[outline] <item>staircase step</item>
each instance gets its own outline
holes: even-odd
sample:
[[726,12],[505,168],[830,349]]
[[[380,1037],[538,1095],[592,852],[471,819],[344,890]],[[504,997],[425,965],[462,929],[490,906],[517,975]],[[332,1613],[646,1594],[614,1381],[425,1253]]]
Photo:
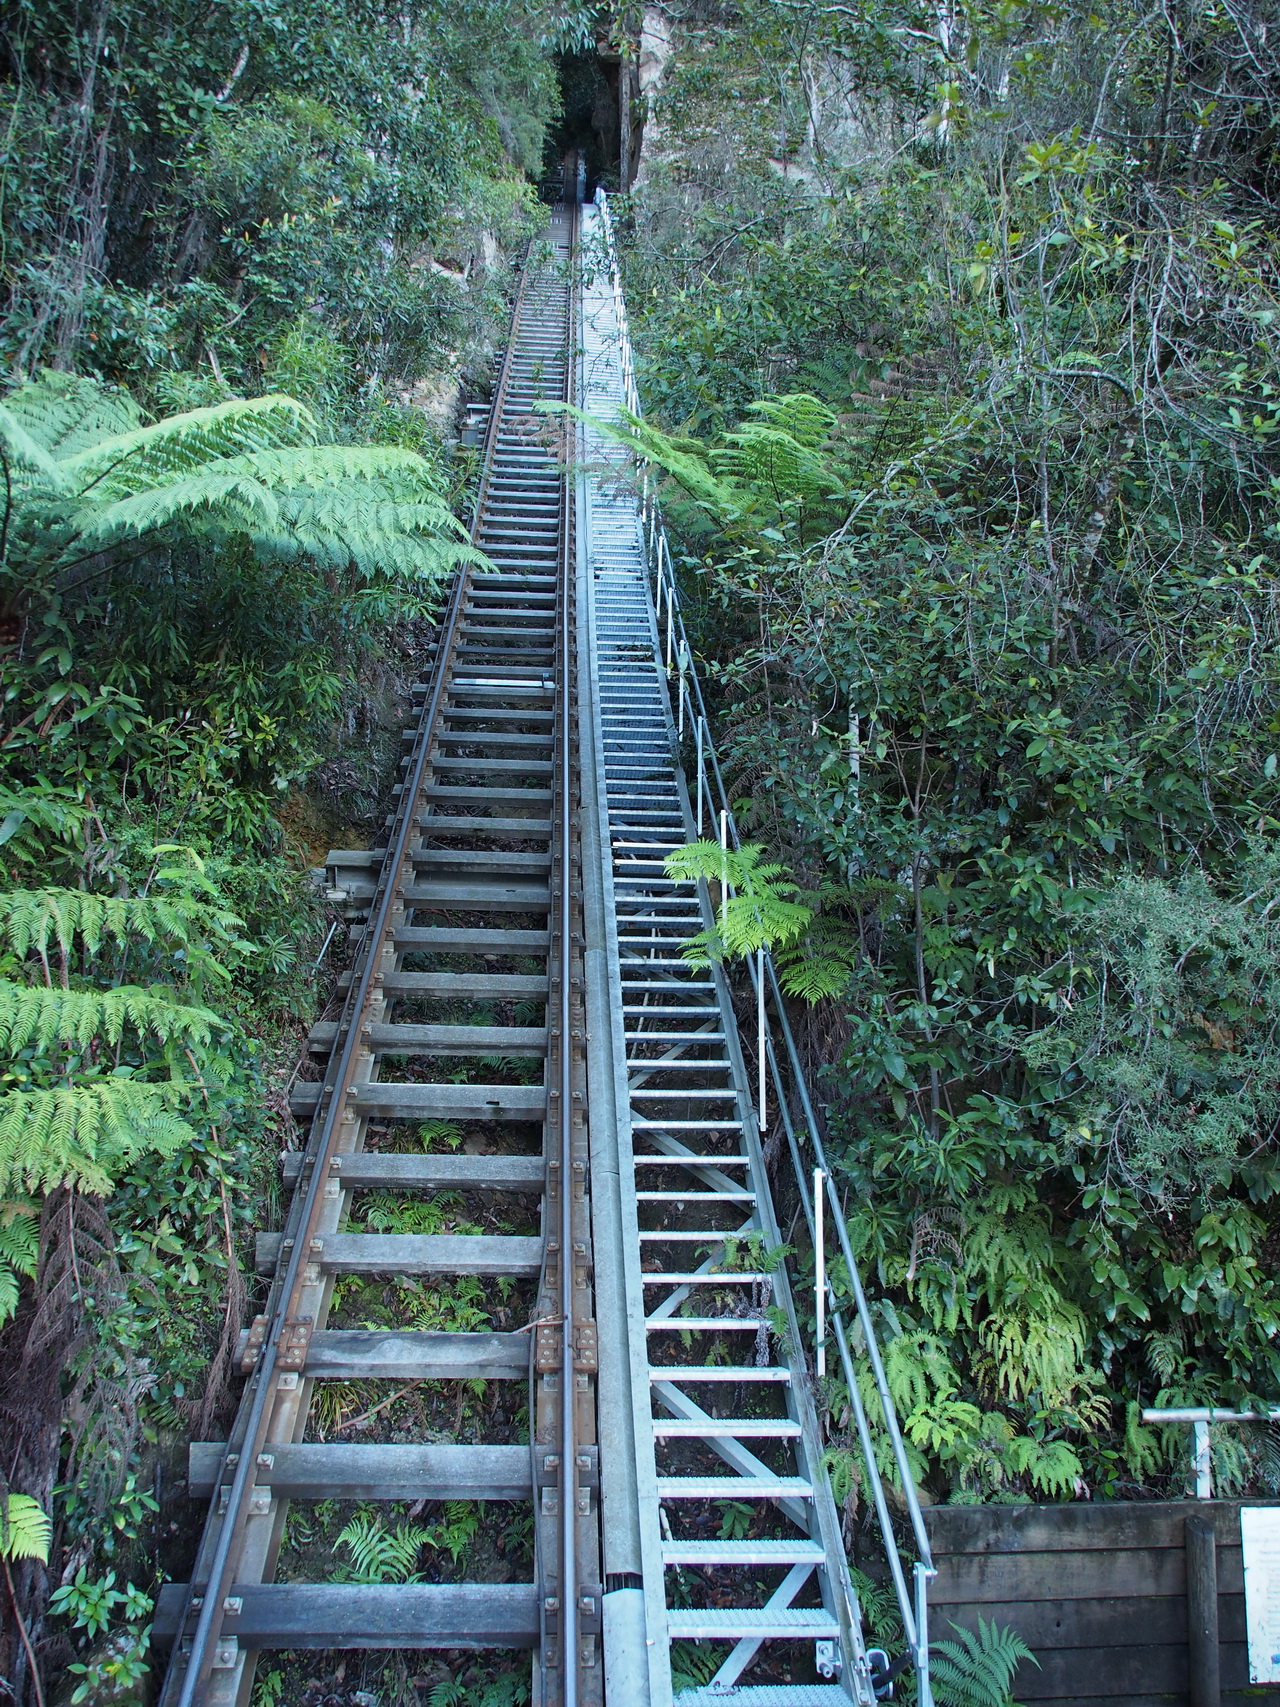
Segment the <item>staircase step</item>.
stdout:
[[695,1332],[750,1331],[754,1333],[762,1326],[768,1326],[767,1318],[757,1315],[739,1317],[713,1316],[649,1316],[645,1318],[645,1326],[650,1331],[680,1331]]
[[[743,1638],[759,1640],[827,1640],[840,1638],[840,1625],[831,1615],[820,1607],[815,1609],[771,1608],[674,1608],[667,1610],[668,1633],[673,1640],[737,1640]],[[728,1698],[736,1703],[736,1693]]]
[[741,1382],[764,1382],[789,1384],[793,1378],[790,1369],[784,1366],[732,1366],[650,1365],[649,1380],[655,1383],[672,1383],[678,1385],[706,1383]]
[[662,1499],[768,1499],[777,1495],[778,1499],[812,1499],[812,1484],[800,1477],[658,1477],[657,1482],[657,1498]]
[[802,1433],[801,1424],[791,1419],[756,1419],[708,1417],[704,1419],[673,1419],[655,1418],[653,1422],[654,1437],[699,1439],[720,1438],[798,1438]]
[[[818,1543],[806,1540],[765,1540],[740,1541],[722,1540],[704,1541],[669,1540],[662,1543],[663,1561],[667,1564],[685,1563],[708,1565],[728,1564],[749,1565],[795,1564],[809,1562],[820,1565],[825,1559],[824,1550]],[[272,1478],[273,1484],[279,1479],[273,1470]]]
[[717,1691],[709,1687],[683,1691],[673,1696],[674,1707],[850,1707],[851,1697],[839,1684],[770,1684],[738,1686],[729,1691]]

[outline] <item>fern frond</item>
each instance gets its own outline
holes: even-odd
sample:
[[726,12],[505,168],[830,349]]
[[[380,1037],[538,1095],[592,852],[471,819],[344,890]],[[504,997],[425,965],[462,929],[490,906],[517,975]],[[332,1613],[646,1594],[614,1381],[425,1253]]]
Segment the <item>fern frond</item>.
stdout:
[[359,1511],[336,1538],[336,1545],[347,1549],[352,1559],[352,1572],[349,1580],[371,1584],[392,1583],[405,1584],[422,1580],[423,1573],[415,1569],[422,1548],[433,1543],[429,1529],[403,1522],[393,1530],[377,1514]]
[[178,1080],[149,1085],[125,1079],[108,1079],[84,1085],[8,1092],[0,1096],[0,1192],[19,1190],[42,1194],[63,1187],[101,1196],[110,1194],[116,1176],[142,1154],[170,1155],[197,1136],[172,1109],[190,1094],[190,1087]]
[[1026,1312],[994,1313],[983,1322],[979,1331],[982,1343],[992,1360],[998,1388],[1014,1399],[1024,1399],[1038,1391],[1050,1405],[1065,1398],[1079,1384],[1088,1336],[1088,1325],[1082,1313],[1073,1305],[1059,1298],[1052,1310],[1043,1315]]
[[1039,1441],[1030,1436],[1018,1436],[1009,1443],[1007,1453],[1010,1466],[1016,1473],[1028,1475],[1035,1489],[1050,1498],[1066,1499],[1072,1496],[1083,1473],[1083,1464],[1075,1450],[1064,1440]]
[[797,941],[813,918],[812,908],[786,898],[799,892],[783,865],[762,860],[763,846],[749,843],[735,850],[723,848],[716,842],[704,839],[674,850],[665,860],[666,874],[677,881],[707,880],[737,893],[722,893],[715,930],[701,932],[686,945],[685,954],[695,964],[729,955],[744,956],[764,947],[785,946]]
[[204,937],[227,941],[244,922],[226,908],[180,895],[157,894],[139,897],[103,896],[80,890],[48,887],[40,889],[0,892],[0,936],[20,959],[34,951],[45,955],[52,943],[63,953],[70,953],[78,937],[87,955],[95,955],[105,940],[124,947],[135,941],[185,947]]
[[37,378],[16,388],[5,397],[4,404],[10,414],[44,451],[60,461],[102,441],[131,431],[142,424],[142,412],[126,390],[65,372],[43,369]]
[[60,1043],[87,1046],[97,1038],[114,1047],[130,1027],[138,1036],[149,1036],[162,1043],[177,1042],[193,1047],[206,1044],[220,1023],[217,1015],[207,1009],[178,1003],[170,996],[131,985],[87,991],[21,985],[0,978],[0,1054],[14,1055],[30,1045],[42,1054]]
[[841,485],[828,457],[819,454],[819,447],[834,428],[837,417],[820,400],[805,393],[759,400],[748,408],[755,416],[722,435],[720,443],[709,451],[716,472],[750,493],[758,501],[785,504],[791,501],[816,502],[837,492]]
[[19,1299],[19,1275],[35,1278],[39,1244],[39,1226],[35,1215],[13,1205],[0,1206],[0,1327],[15,1314]]
[[154,424],[111,436],[61,461],[62,470],[83,495],[92,489],[97,499],[113,501],[178,479],[216,461],[255,452],[314,446],[320,429],[314,415],[302,402],[274,393],[260,398],[234,400],[166,417]]
[[778,975],[784,990],[811,1003],[838,994],[847,983],[858,957],[858,942],[853,932],[839,922],[819,916],[797,941],[778,952]]
[[0,1259],[31,1279],[36,1275],[39,1244],[39,1222],[33,1206],[8,1204],[0,1208]]
[[953,1624],[958,1640],[933,1643],[932,1679],[938,1707],[1017,1707],[1011,1700],[1010,1690],[1018,1665],[1027,1659],[1038,1666],[1038,1662],[1023,1640],[1011,1629],[987,1622],[979,1616],[977,1633]]
[[13,471],[26,476],[34,475],[53,488],[64,488],[67,484],[65,476],[55,460],[36,442],[10,410],[0,405],[0,455]]
[[616,421],[594,416],[566,403],[540,402],[533,406],[540,413],[568,415],[588,425],[607,438],[627,449],[640,460],[652,463],[671,475],[697,503],[719,521],[741,512],[747,502],[747,495],[735,490],[731,484],[717,477],[710,465],[708,447],[700,441],[666,434],[642,419],[623,410]]
[[246,533],[262,555],[292,560],[310,556],[325,568],[344,569],[353,564],[367,577],[380,573],[410,579],[440,579],[466,560],[490,568],[489,560],[470,545],[465,527],[447,506],[431,466],[417,454],[395,447],[320,445],[223,458],[100,505],[96,489],[77,518],[83,536],[103,541],[145,534],[175,524],[224,533]]
[[747,405],[748,414],[759,419],[764,424],[785,434],[806,450],[815,450],[829,439],[838,422],[838,416],[832,408],[813,394],[800,392],[778,395],[758,400]]
[[9,1560],[32,1558],[47,1564],[51,1539],[51,1521],[39,1503],[30,1496],[19,1493],[8,1493],[0,1497],[0,1557]]

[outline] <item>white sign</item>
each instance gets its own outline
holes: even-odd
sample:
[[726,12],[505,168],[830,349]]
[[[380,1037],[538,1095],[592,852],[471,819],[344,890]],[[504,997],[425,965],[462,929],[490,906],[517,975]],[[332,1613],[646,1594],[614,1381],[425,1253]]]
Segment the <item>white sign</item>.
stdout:
[[1257,1684],[1280,1682],[1280,1507],[1242,1507],[1240,1512],[1250,1683]]

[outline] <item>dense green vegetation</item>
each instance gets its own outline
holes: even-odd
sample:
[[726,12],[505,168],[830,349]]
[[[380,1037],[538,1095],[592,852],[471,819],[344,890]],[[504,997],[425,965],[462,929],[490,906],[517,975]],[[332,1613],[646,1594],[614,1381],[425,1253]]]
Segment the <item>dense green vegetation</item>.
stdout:
[[[442,575],[469,549],[456,516],[469,468],[447,448],[460,382],[483,380],[516,255],[540,223],[534,186],[557,99],[553,48],[574,19],[514,0],[459,7],[185,6],[98,0],[80,7],[23,4],[6,19],[0,60],[0,685],[0,1481],[4,1608],[0,1676],[33,1701],[30,1656],[77,1701],[139,1698],[152,1593],[161,1573],[187,1570],[193,1513],[167,1496],[177,1444],[225,1426],[236,1335],[244,1322],[251,1236],[278,1192],[278,1155],[328,921],[305,872],[330,839],[360,841],[374,828],[401,726],[400,691],[416,669]],[[53,1522],[28,1534],[29,1499]]]
[[[732,953],[772,939],[826,1103],[855,1238],[878,1287],[888,1366],[928,1496],[960,1500],[1134,1496],[1183,1487],[1186,1439],[1140,1425],[1142,1404],[1275,1399],[1280,1381],[1280,1121],[1277,592],[1280,395],[1276,8],[1272,0],[926,5],[687,0],[652,108],[638,191],[621,210],[647,417],[631,443],[669,473],[669,511],[747,837],[723,927]],[[578,50],[572,96],[584,113],[606,87],[584,50],[618,12],[508,0],[401,8],[26,1],[0,37],[0,1177],[0,1553],[6,1580],[0,1675],[25,1682],[27,1640],[81,1701],[137,1699],[164,1515],[152,1472],[168,1445],[225,1417],[252,1227],[263,1224],[328,921],[305,872],[329,837],[368,835],[441,576],[466,548],[455,518],[470,470],[447,443],[458,382],[482,375],[518,246],[539,226],[534,186],[557,105],[554,50]],[[335,1507],[290,1521],[283,1564],[329,1554],[357,1581],[396,1581],[467,1556],[475,1511],[456,1502],[436,1514]],[[399,1295],[352,1281],[337,1296],[353,1322],[511,1326],[528,1300],[471,1281]],[[1214,1431],[1218,1488],[1280,1488],[1280,1449],[1265,1431]],[[459,1439],[493,1397],[414,1391],[394,1421]],[[370,1227],[468,1229],[457,1201],[369,1200]],[[358,1384],[331,1384],[323,1427],[354,1428],[376,1400]],[[432,1680],[436,1707],[461,1707],[477,1679]],[[831,1465],[857,1514],[854,1458],[835,1447]],[[483,1699],[511,1707],[526,1685],[505,1671]],[[283,1671],[261,1678],[259,1707],[284,1699]],[[836,1437],[848,1418],[836,1380],[825,1394]],[[994,1635],[993,1678],[1018,1660]]]
[[[807,1044],[824,1090],[857,1244],[881,1285],[888,1360],[927,1491],[948,1499],[1114,1496],[1185,1485],[1186,1436],[1141,1427],[1140,1404],[1276,1398],[1280,1369],[1277,937],[1276,449],[1279,410],[1275,9],[1269,5],[973,4],[954,9],[746,3],[686,15],[657,103],[660,137],[629,207],[628,282],[650,423],[634,440],[668,470],[687,588],[714,678],[744,831],[792,871],[817,921],[785,958],[790,986],[810,998]],[[1217,1486],[1273,1485],[1275,1453],[1264,1433],[1215,1430]]]

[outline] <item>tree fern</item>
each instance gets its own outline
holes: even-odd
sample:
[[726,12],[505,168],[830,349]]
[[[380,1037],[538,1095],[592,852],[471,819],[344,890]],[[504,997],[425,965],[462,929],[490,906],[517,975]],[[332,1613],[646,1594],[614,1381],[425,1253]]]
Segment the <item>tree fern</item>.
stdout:
[[20,477],[34,477],[55,488],[67,487],[70,483],[52,456],[30,435],[17,417],[7,408],[0,406],[0,451],[9,470]]
[[858,947],[856,938],[844,922],[819,916],[814,919],[798,940],[778,950],[776,956],[779,979],[787,994],[797,996],[810,1003],[838,994],[847,984],[857,957]]
[[104,1078],[89,1083],[10,1092],[0,1095],[0,1193],[46,1193],[61,1186],[95,1195],[109,1195],[120,1172],[145,1153],[169,1155],[197,1138],[192,1128],[173,1111],[190,1093],[190,1087],[178,1079],[152,1084],[117,1078]]
[[46,375],[10,393],[0,414],[0,451],[16,502],[32,504],[53,565],[67,551],[82,563],[86,552],[178,533],[215,540],[244,536],[262,559],[312,559],[322,568],[411,581],[437,581],[465,560],[489,566],[451,510],[430,463],[413,451],[393,446],[320,444],[320,424],[305,404],[283,395],[231,400],[146,424],[104,386]]
[[81,494],[93,488],[102,499],[121,497],[158,485],[163,485],[214,462],[250,453],[316,444],[320,427],[311,411],[297,400],[277,394],[246,400],[238,399],[167,417],[156,423],[107,437],[58,462],[64,475]]
[[13,1560],[28,1558],[47,1563],[51,1538],[51,1521],[37,1500],[22,1493],[8,1493],[0,1496],[0,1559]]
[[979,1618],[976,1633],[952,1624],[958,1639],[938,1642],[931,1645],[931,1675],[937,1707],[1018,1707],[1011,1697],[1011,1687],[1018,1665],[1027,1660],[1039,1665],[1023,1640],[1013,1630]]
[[813,917],[811,908],[786,898],[799,892],[782,865],[762,860],[763,847],[749,843],[736,850],[723,848],[716,842],[705,840],[683,845],[665,858],[666,875],[680,882],[701,879],[721,885],[722,891],[715,930],[699,932],[683,951],[696,964],[706,964],[709,959],[750,954],[762,947],[784,946],[797,941]]
[[32,953],[46,956],[52,946],[65,956],[79,945],[87,956],[96,956],[106,941],[122,947],[141,940],[150,946],[163,945],[188,949],[206,939],[238,953],[247,947],[237,935],[243,921],[230,910],[213,901],[203,901],[188,894],[160,892],[138,897],[104,896],[81,890],[48,887],[0,892],[0,937],[20,959]]
[[750,495],[752,508],[764,504],[782,508],[793,503],[813,504],[833,495],[842,486],[829,455],[819,454],[819,448],[835,425],[836,415],[815,397],[801,393],[756,401],[748,407],[750,417],[725,434],[709,452],[712,464],[720,478],[728,477],[738,489]]
[[190,1046],[204,1045],[221,1022],[209,1009],[177,1002],[169,995],[131,985],[88,991],[20,985],[0,978],[0,1053],[14,1055],[29,1047],[42,1054],[65,1042],[88,1047],[96,1039],[115,1047],[128,1029],[163,1043],[176,1042]]
[[827,442],[838,421],[833,411],[819,399],[803,392],[761,399],[748,406],[747,417],[713,443],[666,433],[639,417],[623,411],[616,421],[591,417],[568,405],[548,403],[535,406],[544,411],[572,414],[636,455],[668,472],[703,509],[721,523],[736,520],[764,511],[775,514],[797,504],[811,504],[833,496],[843,484]]
[[131,431],[142,423],[142,412],[126,391],[99,381],[45,368],[37,377],[10,392],[4,402],[10,414],[41,448],[55,458],[67,458],[107,438]]
[[19,1293],[20,1277],[35,1278],[39,1244],[38,1222],[34,1214],[28,1212],[30,1206],[22,1203],[0,1204],[0,1326],[16,1312]]

